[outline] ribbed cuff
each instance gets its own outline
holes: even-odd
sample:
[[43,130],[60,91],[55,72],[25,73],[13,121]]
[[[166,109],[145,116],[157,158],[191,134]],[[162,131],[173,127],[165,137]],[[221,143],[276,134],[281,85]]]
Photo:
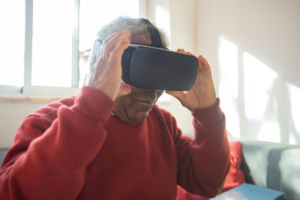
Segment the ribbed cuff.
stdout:
[[93,88],[88,86],[85,86],[81,89],[81,93],[76,97],[75,104],[73,107],[74,110],[84,116],[98,123],[100,123],[104,124],[109,118],[115,106],[115,104],[108,96],[97,90]]
[[218,97],[217,100],[216,104],[210,107],[206,108],[198,109],[193,112],[192,113],[193,116],[198,125],[208,128],[209,127],[211,127],[219,123],[222,119],[224,114],[223,113],[220,107],[220,100]]

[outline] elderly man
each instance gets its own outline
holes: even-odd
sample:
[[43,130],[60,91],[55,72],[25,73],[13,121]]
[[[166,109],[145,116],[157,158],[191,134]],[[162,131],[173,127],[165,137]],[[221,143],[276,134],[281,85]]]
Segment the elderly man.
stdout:
[[[77,199],[153,199],[172,200],[176,199],[176,189],[178,184],[191,193],[207,197],[214,197],[221,191],[229,168],[229,146],[225,129],[225,118],[219,106],[219,101],[216,97],[209,64],[202,56],[198,56],[199,64],[199,71],[195,84],[191,90],[186,93],[178,91],[166,91],[181,102],[183,106],[190,110],[194,116],[193,125],[195,129],[195,136],[194,140],[182,134],[171,114],[155,105],[155,103],[164,91],[134,88],[121,83],[121,56],[130,43],[151,44],[149,33],[143,21],[138,19],[119,18],[101,29],[98,36],[103,42],[100,52],[92,61],[92,67],[90,77],[87,84],[77,96],[68,98],[50,104],[27,116],[16,134],[14,146],[10,149],[3,162],[0,173],[0,199],[58,200]],[[166,36],[160,31],[163,44],[167,46]],[[177,51],[184,53],[183,48]]]

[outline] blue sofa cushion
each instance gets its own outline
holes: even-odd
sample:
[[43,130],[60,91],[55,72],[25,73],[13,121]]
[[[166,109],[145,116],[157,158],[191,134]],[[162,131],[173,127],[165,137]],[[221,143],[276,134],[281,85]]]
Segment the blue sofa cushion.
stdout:
[[9,149],[0,149],[0,166],[1,166],[3,159],[8,150]]
[[242,143],[242,151],[243,159],[241,167],[244,173],[246,182],[262,187],[268,188],[284,192],[284,196],[286,200],[300,200],[300,192],[299,188],[300,180],[300,146],[294,145],[282,144],[259,141],[240,140]]

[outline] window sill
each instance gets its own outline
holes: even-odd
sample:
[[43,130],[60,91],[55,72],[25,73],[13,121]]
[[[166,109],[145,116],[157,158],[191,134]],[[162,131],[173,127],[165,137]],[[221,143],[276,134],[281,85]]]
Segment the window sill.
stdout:
[[0,96],[0,103],[50,103],[54,101],[57,101],[62,99],[62,97],[30,97],[18,97]]
[[[0,103],[52,103],[50,102],[58,101],[64,98],[71,97],[69,96],[74,96],[74,94],[64,95],[50,95],[52,96],[44,95],[33,95],[27,94],[29,95],[23,94],[0,94]],[[159,105],[164,105],[171,104],[171,96],[164,93],[157,102],[156,104]]]
[[[0,103],[50,103],[56,101],[58,101],[66,97],[6,97],[0,96]],[[171,101],[159,101],[155,104],[160,105],[164,105],[171,104]]]
[[69,88],[65,87],[60,87],[40,86],[33,86],[29,87],[23,87],[22,94],[20,89],[19,88],[20,91],[4,90],[0,90],[0,103],[51,103],[51,102],[60,100],[68,97],[77,95],[80,91],[81,90],[80,88],[72,87]]

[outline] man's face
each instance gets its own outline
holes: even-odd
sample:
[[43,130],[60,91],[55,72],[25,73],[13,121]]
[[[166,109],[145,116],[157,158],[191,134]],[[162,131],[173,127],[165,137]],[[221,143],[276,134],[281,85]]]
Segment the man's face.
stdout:
[[[114,111],[114,113],[118,118],[127,123],[137,123],[141,122],[146,118],[153,107],[157,101],[159,97],[163,94],[163,90],[142,89],[136,88],[131,88],[131,92],[129,94],[119,97],[115,100],[116,105]],[[130,43],[151,45],[151,41],[146,41],[140,38],[132,38]]]
[[114,113],[118,118],[127,123],[137,123],[141,122],[146,118],[158,99],[163,93],[163,90],[140,89],[136,88],[131,88],[131,92],[129,94],[119,97],[115,100],[116,106],[114,110]]

